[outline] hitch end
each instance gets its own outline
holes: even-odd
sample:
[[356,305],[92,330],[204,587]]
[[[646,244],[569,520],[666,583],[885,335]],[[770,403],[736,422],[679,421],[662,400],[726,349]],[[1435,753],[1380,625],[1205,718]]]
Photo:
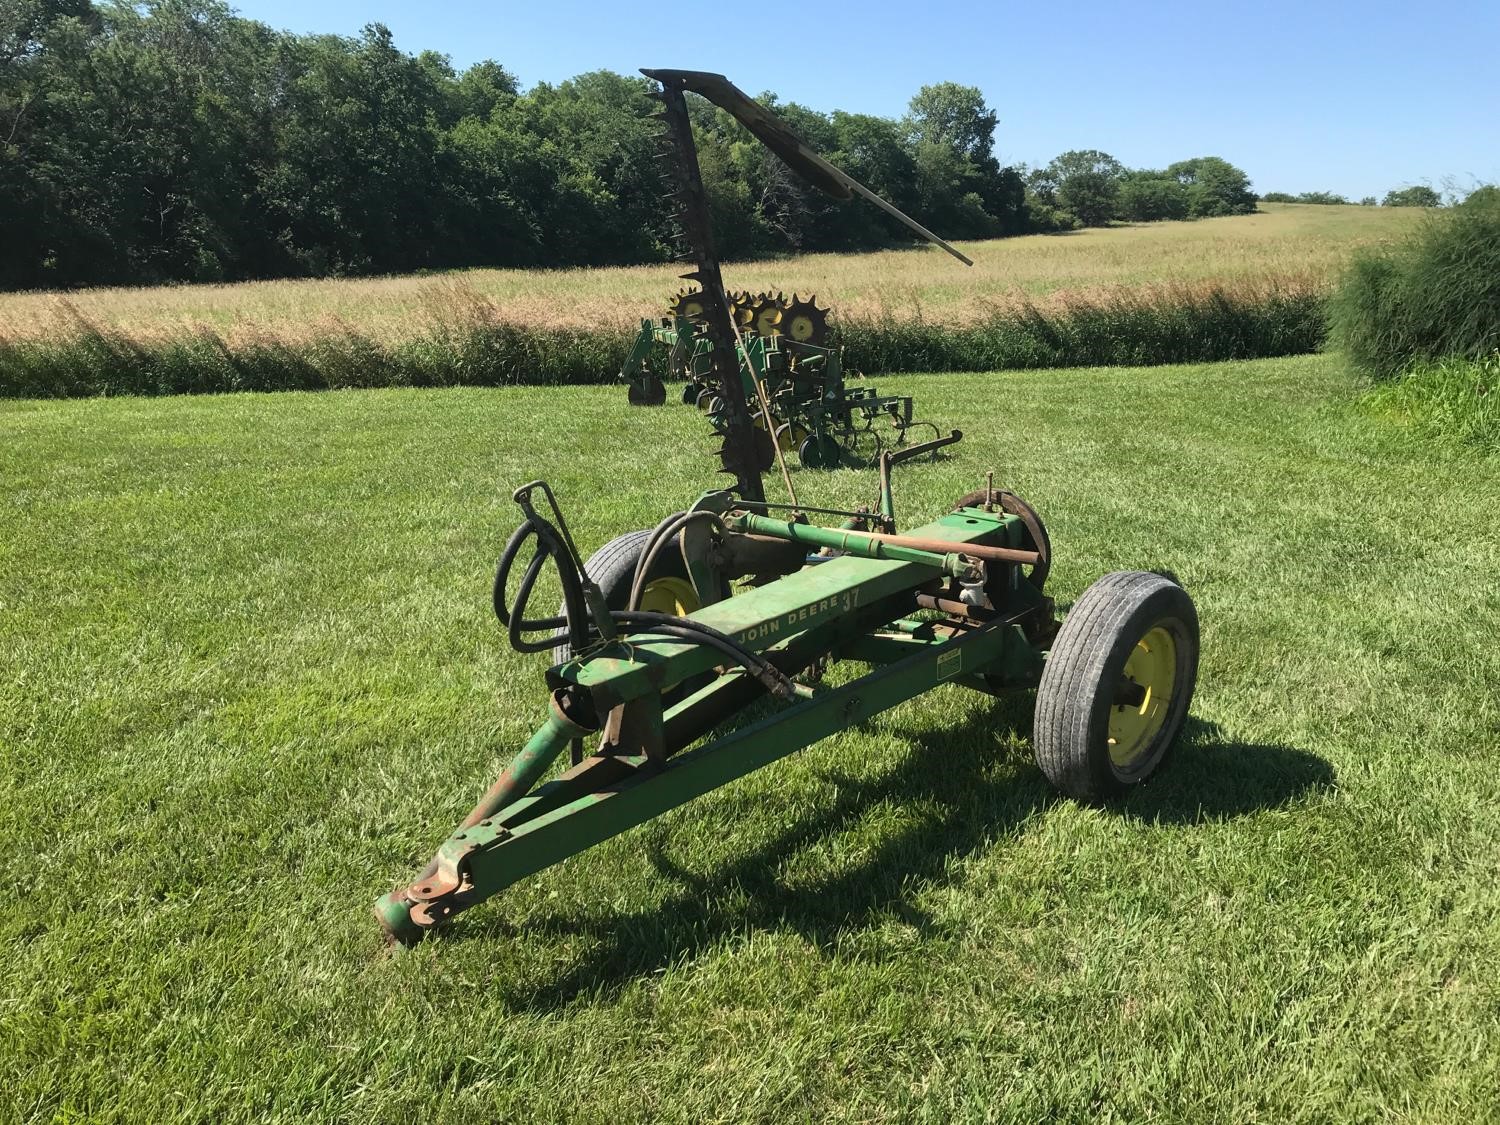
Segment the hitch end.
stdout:
[[403,947],[415,946],[425,935],[427,929],[415,923],[410,916],[411,902],[404,897],[404,889],[387,893],[377,900],[373,912],[387,937],[391,942]]

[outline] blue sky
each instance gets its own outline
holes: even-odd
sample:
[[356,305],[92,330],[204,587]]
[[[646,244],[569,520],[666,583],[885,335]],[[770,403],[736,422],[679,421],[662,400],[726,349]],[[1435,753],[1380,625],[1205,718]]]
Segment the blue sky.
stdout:
[[642,65],[721,71],[752,95],[765,89],[814,107],[899,116],[920,85],[947,79],[978,86],[1000,118],[995,147],[1003,162],[1038,164],[1069,148],[1102,148],[1132,167],[1159,166],[1193,155],[1222,155],[1248,171],[1258,191],[1330,190],[1355,198],[1407,184],[1500,181],[1500,0],[1410,3],[1257,3],[1015,4],[801,2],[717,4],[587,3],[576,0],[482,3],[466,0],[421,5],[385,0],[242,0],[240,14],[297,32],[355,33],[368,21],[389,25],[401,49],[445,52],[458,67],[493,57],[529,86],[601,68],[630,73]]

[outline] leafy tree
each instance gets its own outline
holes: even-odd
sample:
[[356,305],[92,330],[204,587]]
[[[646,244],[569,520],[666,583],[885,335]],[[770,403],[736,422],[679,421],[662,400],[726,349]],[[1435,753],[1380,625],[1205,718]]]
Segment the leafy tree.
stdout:
[[1120,162],[1108,154],[1095,150],[1070,150],[1053,159],[1048,165],[1031,173],[1028,185],[1043,204],[1066,212],[1084,226],[1102,226],[1115,216],[1121,180],[1125,171]]
[[[503,64],[487,60],[458,73],[444,55],[400,51],[387,28],[373,23],[356,37],[292,35],[237,16],[220,0],[0,0],[0,287],[19,287],[357,273],[471,265],[559,266],[661,260],[668,251],[647,81],[602,71],[524,91]],[[1185,178],[1132,172],[1101,152],[1069,152],[1030,176],[994,158],[996,117],[976,87],[943,82],[921,87],[901,120],[815,110],[763,94],[761,100],[809,142],[870,187],[948,238],[980,238],[1135,218],[1177,217],[1219,178],[1208,161]],[[729,115],[694,97],[689,109],[722,253],[738,257],[782,249],[847,250],[908,241],[905,227],[861,202],[837,202],[808,187]]]
[[977,162],[991,158],[997,117],[994,111],[988,108],[979,88],[951,82],[944,82],[922,87],[909,103],[908,126],[917,143],[936,144]]
[[1143,170],[1126,174],[1121,180],[1117,204],[1117,217],[1134,222],[1186,219],[1189,214],[1188,190],[1180,181],[1161,172]]
[[519,93],[517,79],[498,63],[492,60],[485,60],[471,66],[447,85],[444,124],[450,128],[467,117],[488,120],[498,109],[512,105]]
[[1416,185],[1394,190],[1387,193],[1382,202],[1382,206],[1395,207],[1437,207],[1441,205],[1441,197],[1435,189],[1424,185]]
[[1500,207],[1500,188],[1492,184],[1479,186],[1470,192],[1459,205],[1470,207]]
[[1187,188],[1189,214],[1194,218],[1250,213],[1255,210],[1256,197],[1251,191],[1247,175],[1241,170],[1220,157],[1209,156],[1189,159],[1172,164],[1166,170],[1168,175],[1174,177]]

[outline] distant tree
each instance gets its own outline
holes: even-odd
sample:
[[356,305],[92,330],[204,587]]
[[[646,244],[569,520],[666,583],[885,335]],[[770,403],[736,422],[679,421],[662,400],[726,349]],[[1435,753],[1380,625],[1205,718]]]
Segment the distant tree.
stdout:
[[1256,196],[1251,192],[1248,176],[1241,170],[1220,157],[1209,156],[1180,161],[1168,167],[1167,174],[1175,178],[1187,188],[1189,213],[1193,218],[1250,213],[1255,210]]
[[1387,193],[1382,202],[1382,206],[1395,207],[1437,207],[1441,205],[1441,197],[1435,189],[1424,185],[1416,185],[1394,190]]
[[1027,184],[1042,205],[1063,212],[1083,226],[1102,226],[1115,216],[1121,178],[1125,170],[1117,159],[1097,150],[1071,150],[1057,156],[1046,166],[1030,173]]
[[1299,203],[1321,205],[1347,205],[1350,201],[1340,194],[1322,191],[1300,193],[1294,200]]
[[1120,181],[1116,217],[1129,221],[1153,221],[1186,219],[1189,213],[1188,188],[1175,177],[1169,177],[1162,171],[1138,170],[1127,173]]
[[974,161],[981,161],[991,157],[997,116],[986,104],[979,88],[951,82],[944,82],[922,87],[909,103],[907,124],[916,142],[938,144]]
[[[649,81],[602,71],[524,90],[506,66],[489,59],[457,72],[446,55],[399,50],[387,28],[373,23],[356,37],[286,33],[240,17],[222,0],[0,0],[0,288],[365,273],[473,265],[570,266],[661,260],[669,251]],[[763,94],[761,100],[816,149],[945,237],[973,238],[1196,213],[1228,182],[1222,161],[1130,175],[1107,153],[1067,152],[1036,173],[1002,166],[995,157],[997,117],[976,87],[941,81],[919,89],[902,119],[815,110]],[[720,249],[731,258],[781,249],[847,250],[909,239],[906,229],[868,205],[833,200],[805,184],[727,113],[694,96],[688,108]]]
[[1377,199],[1373,196],[1364,196],[1359,201],[1359,206],[1373,206],[1377,205]]
[[1293,203],[1298,201],[1297,196],[1291,193],[1281,192],[1269,192],[1260,194],[1259,200],[1263,202],[1282,203]]
[[1479,186],[1468,193],[1458,206],[1487,207],[1500,206],[1500,188],[1492,184]]

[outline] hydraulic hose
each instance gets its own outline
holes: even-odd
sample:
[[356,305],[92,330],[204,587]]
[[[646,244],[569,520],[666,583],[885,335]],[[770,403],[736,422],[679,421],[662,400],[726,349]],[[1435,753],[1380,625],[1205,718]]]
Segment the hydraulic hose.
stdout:
[[[530,653],[548,651],[557,643],[554,634],[533,642],[522,634],[566,630],[570,647],[575,653],[587,647],[593,636],[581,579],[555,527],[539,516],[531,516],[511,535],[498,560],[492,593],[494,612],[506,629],[513,649]],[[701,622],[679,616],[630,609],[610,612],[610,620],[626,626],[644,626],[648,632],[688,643],[712,647],[738,664],[779,698],[789,699],[795,694],[790,680],[762,657],[738,644],[733,638]],[[538,577],[549,558],[555,560],[563,589],[564,617],[529,619],[524,615]],[[719,518],[710,512],[677,514],[659,526],[650,549],[658,549],[695,517]],[[507,604],[506,596],[510,578],[524,544],[534,535],[537,540],[536,551],[520,578],[514,606]],[[638,566],[637,586],[642,572]]]
[[701,511],[677,513],[667,518],[652,531],[637,563],[627,604],[627,609],[637,610],[652,567],[660,553],[693,520],[708,520],[722,532],[724,528],[722,520],[716,513]]

